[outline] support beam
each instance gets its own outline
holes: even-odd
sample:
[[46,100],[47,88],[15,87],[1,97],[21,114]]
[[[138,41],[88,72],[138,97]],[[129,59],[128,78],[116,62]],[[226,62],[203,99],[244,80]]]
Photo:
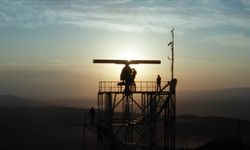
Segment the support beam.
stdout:
[[113,59],[115,60],[109,59],[95,59],[94,58],[93,63],[106,63],[121,64],[161,64],[161,61],[159,60],[117,60]]

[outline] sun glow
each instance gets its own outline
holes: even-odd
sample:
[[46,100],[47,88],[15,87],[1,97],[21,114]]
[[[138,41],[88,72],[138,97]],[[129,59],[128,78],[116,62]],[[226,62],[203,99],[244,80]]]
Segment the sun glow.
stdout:
[[129,48],[122,48],[119,50],[117,55],[118,59],[123,59],[128,60],[139,59],[140,57],[138,50],[139,49],[133,48],[135,47],[131,47]]

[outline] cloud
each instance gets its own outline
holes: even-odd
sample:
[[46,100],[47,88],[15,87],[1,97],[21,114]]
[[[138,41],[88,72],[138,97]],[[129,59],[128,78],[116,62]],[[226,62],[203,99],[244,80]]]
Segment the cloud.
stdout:
[[92,2],[88,1],[11,1],[0,2],[0,27],[3,27],[15,25],[25,28],[35,28],[40,26],[53,25],[69,25],[82,27],[133,32],[151,32],[162,33],[169,32],[169,28],[174,27],[178,28],[180,30],[184,30],[202,28],[212,29],[217,27],[230,26],[250,29],[249,15],[248,14],[249,5],[247,5],[248,1],[244,1],[231,3],[216,1],[167,1],[165,2],[161,1],[147,2],[123,0],[125,1],[109,1],[108,3],[100,1],[96,1]]
[[29,58],[23,59],[21,58],[17,59],[13,59],[3,58],[3,56],[0,60],[0,71],[3,70],[27,70],[25,69],[34,70],[67,70],[72,72],[80,70],[82,70],[82,68],[86,67],[85,65],[80,62],[72,61],[74,62],[55,58],[53,59],[35,59]]
[[228,48],[237,48],[234,50],[243,49],[249,49],[250,47],[249,40],[250,42],[250,37],[248,37],[241,33],[233,33],[235,34],[229,33],[225,33],[225,34],[210,36],[205,39],[204,38],[204,42],[212,43],[216,43],[218,45]]

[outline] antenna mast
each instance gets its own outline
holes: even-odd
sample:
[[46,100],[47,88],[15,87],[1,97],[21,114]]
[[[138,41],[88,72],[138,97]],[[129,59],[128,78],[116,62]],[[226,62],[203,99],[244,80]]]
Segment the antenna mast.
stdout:
[[170,41],[171,45],[171,51],[172,55],[170,61],[171,59],[171,78],[173,81],[174,77],[174,27],[171,31],[172,39],[171,43]]
[[172,45],[171,46],[171,59],[168,55],[168,59],[171,60],[171,80],[175,79],[174,78],[174,28],[172,28],[171,32],[172,40],[173,41],[169,42],[168,46]]

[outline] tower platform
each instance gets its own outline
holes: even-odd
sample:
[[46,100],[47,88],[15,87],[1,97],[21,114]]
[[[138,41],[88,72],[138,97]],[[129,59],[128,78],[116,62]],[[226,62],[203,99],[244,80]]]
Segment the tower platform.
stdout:
[[[123,93],[125,89],[125,85],[119,85],[120,81],[101,81],[99,82],[99,86],[98,88],[99,94],[108,93],[118,94],[122,94]],[[131,92],[133,92],[133,94],[140,93],[153,93],[157,92],[157,85],[156,81],[137,81],[130,85]],[[161,85],[165,85],[169,82],[167,81],[163,81],[162,80]],[[167,91],[169,90],[165,89],[160,92],[166,93],[169,92]],[[161,87],[158,88],[161,89]]]

